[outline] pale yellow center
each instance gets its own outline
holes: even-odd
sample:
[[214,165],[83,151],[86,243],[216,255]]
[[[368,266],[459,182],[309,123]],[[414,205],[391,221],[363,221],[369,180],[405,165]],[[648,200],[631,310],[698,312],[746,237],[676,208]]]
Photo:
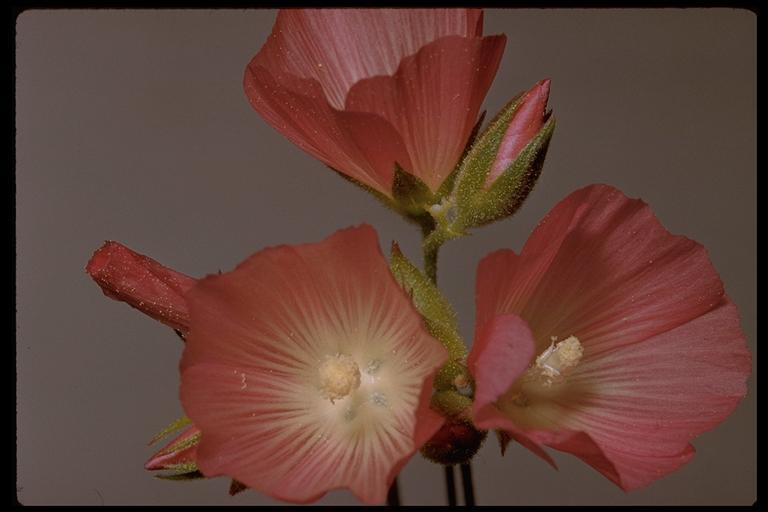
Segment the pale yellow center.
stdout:
[[565,373],[577,365],[580,361],[583,355],[583,348],[577,337],[573,336],[567,338],[557,343],[553,340],[549,347],[537,357],[534,364],[526,373],[526,380],[531,381],[537,381],[546,387],[550,386],[554,383],[560,381]]
[[318,369],[319,379],[319,386],[321,394],[333,403],[336,400],[346,397],[354,391],[360,386],[361,376],[359,368],[355,361],[349,355],[343,354],[337,354],[333,356],[327,356]]

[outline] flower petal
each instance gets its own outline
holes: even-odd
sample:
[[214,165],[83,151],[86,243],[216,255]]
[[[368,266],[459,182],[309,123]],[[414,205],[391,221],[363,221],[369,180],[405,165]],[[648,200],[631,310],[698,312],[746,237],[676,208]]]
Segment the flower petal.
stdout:
[[476,336],[467,360],[468,366],[475,380],[475,396],[472,412],[473,420],[476,426],[485,429],[502,428],[501,448],[504,452],[508,440],[503,434],[506,433],[549,463],[556,467],[551,457],[537,444],[533,442],[518,430],[516,425],[499,411],[495,403],[527,368],[535,353],[535,342],[527,323],[516,315],[502,315],[486,323]]
[[[494,76],[503,45],[499,37],[481,39],[482,11],[469,9],[342,9],[280,11],[270,38],[246,68],[244,87],[252,106],[275,128],[297,145],[333,168],[390,197],[395,164],[426,178],[433,191],[456,163],[477,117],[479,106]],[[396,73],[405,57],[414,55],[424,46],[447,36],[463,40],[463,45],[440,45],[418,59],[420,64],[409,64],[399,81],[416,79],[419,83],[382,86],[388,95],[401,91],[416,112],[383,109],[389,116],[372,115],[383,110],[376,104],[365,108],[348,104],[347,95],[355,83],[367,78]],[[450,56],[441,54],[435,63],[420,62],[447,48],[461,52]],[[446,96],[439,99],[432,96],[435,91]],[[398,117],[404,115],[415,118],[411,121]],[[441,121],[440,134],[433,133]],[[397,133],[404,126],[409,133]],[[435,73],[447,73],[444,79]]]
[[404,57],[414,54],[423,46],[441,37],[452,35],[467,37],[479,36],[482,30],[482,11],[478,9],[287,9],[279,12],[270,37],[251,64],[261,66],[278,75],[290,74],[300,78],[311,78],[318,82],[330,104],[338,110],[343,110],[347,93],[356,82],[367,77],[393,74]]
[[481,38],[468,38],[455,36],[443,37],[423,47],[413,56],[404,58],[393,76],[378,76],[361,80],[350,89],[345,106],[346,110],[376,113],[391,123],[401,135],[410,156],[412,166],[403,168],[420,178],[434,192],[456,166],[476,122],[480,107],[496,73],[504,48],[506,39],[504,35]]
[[[635,490],[675,470],[692,458],[694,452],[688,441],[717,425],[730,414],[746,392],[745,380],[751,369],[750,356],[745,347],[736,309],[730,302],[725,304],[691,322],[644,342],[620,349],[578,369],[569,379],[569,385],[583,389],[577,396],[544,404],[517,407],[504,398],[493,403],[477,401],[475,420],[478,427],[503,429],[513,438],[546,460],[541,446],[545,445],[578,456],[625,490]],[[477,368],[478,386],[484,378],[484,368]]]
[[[614,188],[603,185],[593,185],[573,193],[554,208],[536,229],[517,259],[493,255],[482,262],[478,269],[478,298],[478,314],[484,319],[500,314],[515,313],[526,319],[534,333],[540,353],[549,344],[552,336],[564,339],[571,335],[577,336],[591,354],[639,341],[671,329],[699,316],[717,305],[723,296],[722,284],[703,247],[687,238],[670,234],[659,222],[644,202],[630,199]],[[508,277],[500,280],[493,275],[506,263],[512,264],[502,272]]]
[[502,315],[485,324],[473,342],[472,348],[467,360],[468,367],[475,379],[475,396],[472,414],[477,415],[479,411],[499,399],[527,368],[535,354],[535,341],[526,321],[515,315]]
[[263,116],[268,123],[299,147],[335,169],[373,188],[386,195],[391,196],[395,161],[404,166],[410,166],[410,159],[400,136],[387,121],[374,114],[358,112],[345,112],[333,109],[323,95],[320,85],[316,81],[287,76],[273,75],[270,70],[252,62],[246,70],[244,86],[252,107]]
[[153,259],[139,254],[116,242],[108,241],[97,250],[87,264],[86,271],[99,285],[106,296],[126,303],[153,318],[173,328],[184,332],[188,332],[189,318],[184,293],[194,285],[197,280],[163,266]]
[[[313,501],[330,489],[346,486],[365,502],[382,503],[395,472],[442,423],[433,413],[417,419],[429,404],[432,376],[447,358],[445,349],[425,332],[422,320],[388,270],[373,229],[365,226],[338,232],[322,242],[293,247],[283,246],[260,251],[229,273],[205,278],[188,294],[193,328],[183,354],[181,397],[186,412],[204,434],[198,452],[198,467],[208,476],[224,474],[279,499],[297,502]],[[331,402],[318,389],[318,367],[328,356],[348,354],[361,370],[360,388],[349,395]]]

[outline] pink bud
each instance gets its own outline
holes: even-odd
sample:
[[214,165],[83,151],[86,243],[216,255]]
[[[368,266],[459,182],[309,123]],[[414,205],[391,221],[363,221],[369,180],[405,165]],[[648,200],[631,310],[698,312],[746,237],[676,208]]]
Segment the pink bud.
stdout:
[[163,448],[154,454],[145,464],[145,469],[152,470],[173,469],[173,466],[188,463],[196,463],[197,446],[199,441],[200,431],[196,426],[192,425],[175,438]]
[[543,124],[545,111],[549,94],[550,80],[546,78],[534,85],[526,94],[521,104],[518,108],[505,133],[497,154],[496,159],[486,180],[486,186],[492,184],[514,161],[522,150],[539,131]]
[[183,294],[195,284],[196,280],[163,266],[153,259],[139,254],[116,242],[108,241],[94,253],[85,269],[108,297],[125,302],[153,318],[184,333],[188,331],[189,315]]

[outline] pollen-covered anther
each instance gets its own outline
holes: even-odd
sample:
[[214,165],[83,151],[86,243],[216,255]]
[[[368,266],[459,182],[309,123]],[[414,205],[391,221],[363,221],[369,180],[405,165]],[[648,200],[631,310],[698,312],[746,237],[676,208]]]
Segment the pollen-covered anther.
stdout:
[[570,336],[559,343],[552,342],[548,348],[541,354],[537,357],[533,369],[535,374],[543,379],[543,385],[548,386],[558,379],[568,370],[576,366],[580,361],[583,355],[583,348],[577,337]]
[[360,386],[361,376],[359,368],[356,362],[349,355],[343,354],[337,354],[332,356],[327,356],[318,369],[319,379],[319,388],[322,395],[333,403],[336,400],[346,397]]

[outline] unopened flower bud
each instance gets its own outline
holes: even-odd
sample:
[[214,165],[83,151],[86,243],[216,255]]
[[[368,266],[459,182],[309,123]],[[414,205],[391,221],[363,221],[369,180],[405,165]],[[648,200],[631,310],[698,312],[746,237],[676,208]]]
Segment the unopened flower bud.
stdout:
[[150,470],[170,470],[183,471],[187,469],[192,471],[196,470],[196,461],[197,447],[201,437],[201,431],[193,425],[185,430],[160,450],[153,455],[145,464],[145,469]]
[[538,179],[554,128],[554,117],[546,112],[550,83],[548,79],[539,82],[528,91],[511,101],[496,116],[474,144],[461,164],[452,195],[458,210],[454,229],[480,226],[511,215],[522,205]]
[[93,254],[86,268],[87,272],[101,288],[104,294],[113,299],[122,301],[182,333],[189,331],[189,315],[183,294],[195,284],[196,280],[166,267],[152,259],[137,253],[117,242],[108,241]]
[[526,93],[521,104],[517,108],[505,132],[498,149],[495,160],[485,182],[486,187],[490,186],[499,176],[511,166],[524,147],[529,143],[540,130],[544,122],[550,87],[550,80],[546,79],[539,82]]

